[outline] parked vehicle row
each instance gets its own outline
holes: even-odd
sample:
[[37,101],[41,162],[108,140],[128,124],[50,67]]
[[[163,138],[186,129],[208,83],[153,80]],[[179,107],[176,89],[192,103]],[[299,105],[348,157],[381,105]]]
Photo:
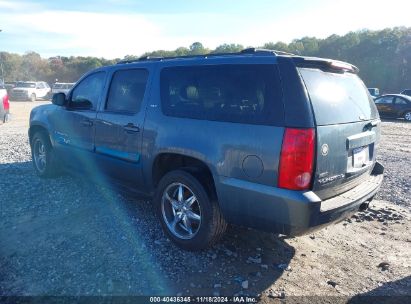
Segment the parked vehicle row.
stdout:
[[34,101],[40,99],[51,98],[52,94],[62,92],[67,94],[72,87],[73,87],[74,83],[63,83],[57,82],[53,84],[51,89],[47,82],[39,81],[15,81],[13,82],[5,82],[4,85],[10,97],[10,99],[15,100]]
[[201,56],[124,61],[116,65],[99,68],[84,75],[68,94],[58,93],[53,96],[52,104],[38,106],[31,111],[29,133],[34,169],[40,177],[54,176],[61,165],[68,171],[85,173],[94,181],[103,181],[107,185],[151,197],[156,207],[159,221],[168,237],[183,249],[194,250],[205,248],[219,240],[226,228],[226,222],[289,235],[297,235],[341,219],[356,211],[367,207],[382,183],[383,166],[375,161],[380,137],[380,122],[377,109],[363,83],[357,75],[358,69],[350,64],[332,60],[279,54],[266,50],[247,49],[237,54],[217,54]]
[[10,99],[15,100],[22,100],[29,101],[33,102],[40,98],[43,99],[50,97],[51,89],[47,82],[42,81],[38,82],[32,81],[25,82],[17,82],[15,86],[11,91],[10,95]]

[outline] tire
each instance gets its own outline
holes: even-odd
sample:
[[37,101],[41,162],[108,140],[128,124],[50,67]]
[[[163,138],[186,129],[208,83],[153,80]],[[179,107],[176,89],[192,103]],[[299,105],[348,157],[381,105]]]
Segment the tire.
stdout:
[[36,94],[32,93],[30,97],[30,101],[33,102],[37,101],[36,100]]
[[[227,225],[222,215],[216,199],[211,199],[204,186],[194,176],[187,172],[180,170],[168,172],[160,181],[154,199],[157,214],[162,226],[164,232],[176,245],[185,250],[194,251],[205,249],[211,246],[220,240],[226,229]],[[180,193],[180,186],[182,190]]]
[[411,111],[406,111],[403,116],[405,120],[411,122]]
[[56,163],[56,159],[54,151],[50,143],[48,136],[45,132],[37,131],[33,136],[31,143],[32,162],[37,175],[43,178],[47,178],[56,176],[58,172],[58,167]]

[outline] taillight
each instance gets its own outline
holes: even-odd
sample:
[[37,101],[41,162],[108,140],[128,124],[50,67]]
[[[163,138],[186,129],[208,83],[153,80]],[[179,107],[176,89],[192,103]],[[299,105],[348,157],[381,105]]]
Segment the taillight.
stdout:
[[278,187],[294,190],[305,190],[309,188],[313,173],[315,134],[314,129],[304,129],[286,128],[283,139],[279,167]]
[[8,95],[5,95],[3,98],[3,106],[4,110],[9,110],[9,102]]

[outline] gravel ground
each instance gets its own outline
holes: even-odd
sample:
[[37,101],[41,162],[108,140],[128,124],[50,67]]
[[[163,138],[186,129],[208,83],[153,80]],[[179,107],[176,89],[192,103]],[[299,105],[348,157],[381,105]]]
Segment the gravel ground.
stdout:
[[376,198],[389,201],[395,204],[404,206],[411,210],[411,200],[410,196],[411,192],[411,172],[410,168],[411,162],[411,123],[401,120],[384,120],[382,124],[382,133],[381,144],[378,156],[379,161],[385,165],[385,175],[384,182]]
[[193,253],[180,251],[165,238],[159,226],[150,203],[119,195],[106,188],[88,183],[82,179],[68,176],[45,180],[37,177],[32,167],[27,135],[28,115],[33,106],[43,103],[11,102],[12,121],[0,126],[0,187],[2,191],[0,233],[0,295],[220,295],[248,294],[260,295],[262,303],[268,303],[274,298],[297,296],[322,296],[317,301],[329,301],[324,296],[339,296],[343,302],[356,295],[411,295],[410,221],[411,217],[410,190],[411,124],[400,121],[384,121],[379,158],[386,167],[386,175],[383,186],[368,212],[358,213],[352,218],[312,234],[289,239],[240,227],[230,227],[222,242],[208,251]]

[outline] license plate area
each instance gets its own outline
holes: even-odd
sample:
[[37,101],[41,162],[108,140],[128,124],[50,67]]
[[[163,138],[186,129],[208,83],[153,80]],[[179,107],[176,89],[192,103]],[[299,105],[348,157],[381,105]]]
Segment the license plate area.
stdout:
[[353,168],[361,168],[365,166],[366,166],[369,161],[369,146],[365,146],[361,147],[355,148],[352,150],[353,156],[352,158],[353,162],[352,164]]

